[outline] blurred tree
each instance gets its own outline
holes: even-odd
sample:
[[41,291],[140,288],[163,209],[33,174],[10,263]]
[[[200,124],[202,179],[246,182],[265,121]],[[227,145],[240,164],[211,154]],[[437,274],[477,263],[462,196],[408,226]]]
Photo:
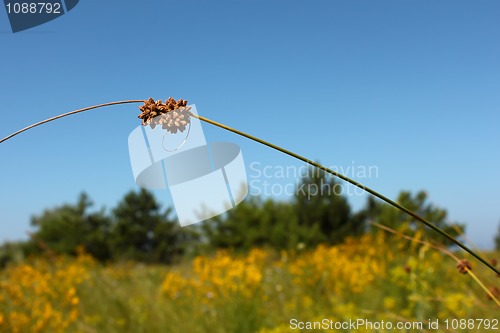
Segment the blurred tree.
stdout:
[[495,243],[495,246],[496,250],[500,250],[500,223],[498,229],[497,234],[494,239]]
[[176,221],[169,219],[171,208],[162,211],[160,204],[156,200],[152,193],[142,188],[139,192],[132,191],[126,194],[113,211],[113,226],[111,232],[111,244],[114,258],[117,258],[150,262],[170,262],[178,256],[185,252],[187,243],[197,239],[197,235],[188,228],[181,228]]
[[345,237],[361,234],[365,230],[364,219],[352,215],[350,207],[345,197],[341,195],[343,194],[343,186],[332,177],[327,177],[326,173],[320,169],[310,168],[307,174],[302,180],[297,189],[293,203],[298,220],[299,229],[304,230],[301,235],[301,241],[305,243],[308,247],[323,242],[334,244],[342,242]]
[[0,245],[0,270],[4,268],[11,262],[20,262],[23,257],[23,247],[25,243],[21,241],[17,241],[15,242],[6,242]]
[[259,197],[250,197],[227,212],[204,222],[203,229],[205,235],[210,246],[217,248],[228,248],[246,251],[253,247],[261,247],[266,246],[278,249],[290,249],[296,247],[299,237],[300,232],[297,228],[297,219],[295,213],[291,204],[286,202],[278,202],[271,200],[262,201]]
[[[409,235],[415,236],[417,233],[429,240],[445,245],[452,245],[451,241],[446,239],[407,214],[389,205],[370,197],[365,208],[361,212],[367,223],[373,221],[401,231]],[[409,209],[445,231],[454,237],[460,237],[465,231],[464,224],[452,223],[447,220],[447,210],[435,206],[428,202],[428,194],[424,191],[420,191],[413,195],[407,191],[401,191],[397,199],[398,203]]]
[[91,213],[88,210],[93,204],[86,193],[81,193],[76,204],[67,204],[60,207],[45,210],[40,216],[33,216],[30,224],[36,228],[31,241],[25,246],[25,250],[29,252],[42,250],[40,246],[46,246],[51,250],[57,253],[75,255],[78,246],[83,246],[88,253],[100,260],[106,260],[110,258],[110,253],[107,238],[109,234],[110,220],[105,214],[103,210]]
[[306,176],[298,186],[295,197],[291,201],[285,202],[274,201],[270,199],[264,201],[255,197],[246,200],[224,214],[213,218],[204,223],[204,231],[210,244],[215,247],[229,248],[246,250],[256,246],[267,246],[278,249],[295,249],[302,246],[311,247],[323,242],[328,243],[340,243],[347,235],[355,235],[363,233],[365,220],[356,216],[351,216],[350,207],[346,199],[337,191],[341,191],[340,185],[331,178],[327,179],[324,172],[318,172],[311,168]]

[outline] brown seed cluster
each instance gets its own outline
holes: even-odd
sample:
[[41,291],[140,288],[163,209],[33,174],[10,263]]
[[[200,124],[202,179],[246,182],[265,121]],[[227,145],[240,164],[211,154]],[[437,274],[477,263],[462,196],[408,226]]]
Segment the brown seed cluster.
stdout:
[[[490,293],[496,298],[498,299],[500,295],[500,290],[496,287],[493,287],[489,288]],[[487,298],[490,300],[494,299],[489,295],[487,295]]]
[[190,123],[190,113],[191,107],[187,105],[187,100],[180,99],[177,101],[171,97],[164,103],[160,100],[155,101],[151,98],[143,103],[145,105],[140,106],[141,114],[138,115],[138,118],[142,119],[142,125],[149,125],[154,129],[157,125],[161,125],[163,129],[175,134],[178,131],[183,132],[188,124]]
[[468,260],[464,259],[462,259],[456,266],[459,272],[463,274],[466,274],[468,270],[471,270],[472,268],[471,264]]

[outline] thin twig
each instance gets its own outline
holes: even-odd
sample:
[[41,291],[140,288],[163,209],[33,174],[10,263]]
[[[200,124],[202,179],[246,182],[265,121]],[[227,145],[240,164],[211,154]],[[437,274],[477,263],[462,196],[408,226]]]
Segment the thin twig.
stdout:
[[1,143],[8,140],[17,135],[30,129],[38,126],[55,120],[61,118],[75,114],[87,111],[93,109],[109,106],[122,104],[137,103],[141,103],[145,100],[126,100],[124,101],[120,101],[101,104],[80,109],[76,110],[66,113],[53,117],[47,119],[36,123],[19,130],[4,138],[0,140],[0,144]]
[[376,222],[371,222],[369,223],[379,228],[396,235],[401,237],[404,239],[418,243],[424,245],[426,245],[439,251],[449,256],[458,262],[462,261],[450,251],[446,249],[426,241],[420,240],[418,239],[404,234],[391,228]]
[[462,237],[466,243],[468,243],[471,248],[478,253],[481,253],[480,249],[465,235],[461,228],[459,228],[456,224],[452,224],[451,226],[457,233],[458,236],[456,237]]
[[[420,240],[416,238],[406,235],[389,227],[383,225],[376,222],[371,222],[369,223],[379,228],[408,240],[414,242],[424,245],[428,246],[443,253],[447,255],[458,263],[462,261],[451,252],[446,249],[431,243],[427,241]],[[500,308],[500,302],[484,284],[479,279],[469,268],[465,266],[464,268],[466,271],[475,281]]]
[[51,261],[55,261],[56,255],[50,247],[31,232],[26,232],[27,235],[37,244],[39,248],[45,252]]

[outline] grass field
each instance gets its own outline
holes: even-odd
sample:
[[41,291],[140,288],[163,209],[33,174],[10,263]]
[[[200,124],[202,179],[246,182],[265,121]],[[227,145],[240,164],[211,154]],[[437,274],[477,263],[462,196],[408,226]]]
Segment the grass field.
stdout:
[[[262,249],[255,249],[243,255],[223,251],[186,260],[174,266],[162,266],[127,263],[101,265],[82,252],[77,258],[46,256],[10,265],[0,273],[0,332],[212,332],[216,333],[237,332],[279,333],[284,332],[490,332],[498,331],[499,307],[479,284],[482,284],[498,296],[499,278],[472,259],[472,271],[481,283],[477,282],[471,274],[460,274],[452,258],[428,246],[409,241],[381,231],[332,247],[320,246],[310,251],[297,249],[294,253],[283,253]],[[315,322],[318,329],[299,329]],[[350,320],[360,324],[356,328],[346,326]],[[430,319],[434,324],[438,320],[439,327],[428,327]],[[398,324],[414,328],[395,329]],[[343,323],[345,328],[334,329]]]

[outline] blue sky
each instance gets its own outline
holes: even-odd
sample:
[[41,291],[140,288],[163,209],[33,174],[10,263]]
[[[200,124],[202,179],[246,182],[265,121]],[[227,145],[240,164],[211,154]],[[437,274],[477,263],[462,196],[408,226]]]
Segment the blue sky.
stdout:
[[[394,199],[401,190],[426,190],[434,204],[447,209],[451,221],[466,222],[469,238],[480,247],[490,247],[500,219],[500,130],[500,2],[494,1],[246,1],[111,1],[83,0],[71,12],[44,25],[16,34],[11,33],[4,8],[0,8],[0,41],[2,62],[0,66],[0,138],[32,123],[67,111],[95,104],[124,99],[183,98],[196,105],[200,114],[260,137],[329,166],[341,168],[376,166],[378,175],[358,180]],[[127,135],[139,124],[137,104],[91,111],[36,128],[0,145],[0,241],[26,238],[30,217],[46,208],[75,201],[80,191],[87,191],[98,207],[113,207],[126,191],[137,188],[132,177],[127,146]],[[211,126],[203,125],[207,141],[230,141],[241,145],[250,178],[252,162],[275,168],[302,165],[289,157]],[[350,195],[354,209],[362,208],[367,195]],[[166,206],[171,205],[169,194],[157,192],[157,196]],[[274,180],[279,183],[294,182],[290,178]]]

